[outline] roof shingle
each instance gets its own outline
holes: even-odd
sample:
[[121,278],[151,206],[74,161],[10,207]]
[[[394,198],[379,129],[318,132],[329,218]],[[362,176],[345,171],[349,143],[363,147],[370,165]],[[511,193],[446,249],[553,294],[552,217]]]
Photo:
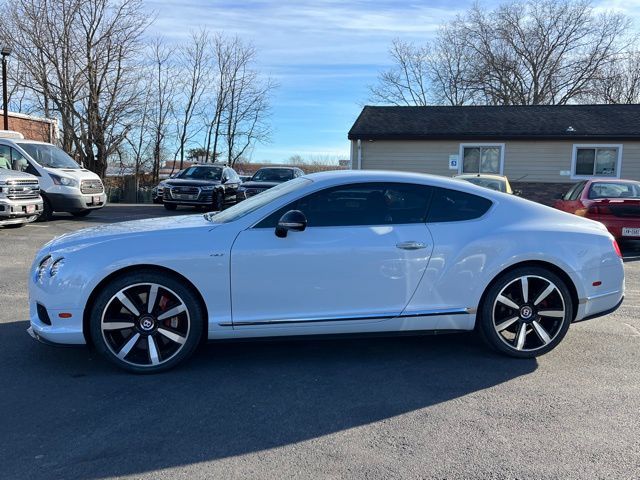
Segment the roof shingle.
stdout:
[[640,104],[628,105],[560,105],[510,106],[437,106],[415,107],[381,106],[365,106],[347,135],[350,140],[361,139],[371,140],[464,139],[577,139],[599,138],[604,139],[640,139]]

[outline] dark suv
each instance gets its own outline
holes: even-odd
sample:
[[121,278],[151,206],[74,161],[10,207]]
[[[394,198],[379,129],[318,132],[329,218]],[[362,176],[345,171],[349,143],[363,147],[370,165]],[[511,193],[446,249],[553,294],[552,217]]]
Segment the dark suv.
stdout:
[[181,172],[174,178],[167,180],[164,185],[163,196],[164,207],[169,210],[176,210],[177,205],[203,207],[209,210],[221,210],[236,203],[238,188],[241,182],[239,176],[232,168],[222,165],[211,164],[209,165],[195,165],[187,168]]
[[300,168],[294,167],[263,167],[256,171],[254,175],[248,180],[243,183],[239,190],[238,200],[242,200],[250,197],[262,192],[279,184],[298,177],[305,174]]

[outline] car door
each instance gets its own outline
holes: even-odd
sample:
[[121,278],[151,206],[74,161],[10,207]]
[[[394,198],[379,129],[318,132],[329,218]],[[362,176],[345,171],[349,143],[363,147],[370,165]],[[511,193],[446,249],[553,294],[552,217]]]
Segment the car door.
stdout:
[[[427,267],[433,245],[425,220],[431,191],[429,186],[398,183],[359,183],[325,189],[307,196],[280,209],[238,235],[231,252],[231,288],[234,326],[276,323],[297,323],[378,319],[399,315],[409,302]],[[283,239],[275,235],[275,226],[282,215],[289,210],[299,210],[307,217],[307,227],[304,231],[290,232]]]

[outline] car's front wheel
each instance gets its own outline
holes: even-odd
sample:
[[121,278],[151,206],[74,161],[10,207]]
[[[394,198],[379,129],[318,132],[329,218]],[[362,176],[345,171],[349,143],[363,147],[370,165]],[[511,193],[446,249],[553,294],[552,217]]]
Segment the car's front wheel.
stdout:
[[167,370],[182,362],[192,355],[201,340],[204,324],[204,312],[194,292],[177,279],[169,275],[153,271],[143,271],[118,277],[109,283],[97,296],[90,313],[90,335],[96,349],[110,361],[122,368],[135,373],[153,373]]
[[498,278],[487,291],[479,311],[478,330],[485,341],[496,350],[511,356],[522,358],[531,358],[548,352],[557,346],[566,334],[573,317],[573,306],[571,295],[565,282],[554,273],[544,268],[536,267],[523,267],[511,271]]

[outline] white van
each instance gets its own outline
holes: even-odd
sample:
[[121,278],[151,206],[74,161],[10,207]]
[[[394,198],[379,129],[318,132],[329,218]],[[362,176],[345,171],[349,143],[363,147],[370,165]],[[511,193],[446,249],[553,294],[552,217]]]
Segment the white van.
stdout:
[[68,212],[75,216],[87,216],[91,211],[104,207],[106,203],[106,196],[102,182],[96,174],[83,168],[61,149],[54,145],[47,143],[27,140],[18,132],[0,131],[0,148],[11,160],[14,165],[20,165],[20,169],[39,178],[40,192],[44,203],[43,212],[40,218],[46,220],[50,218],[53,212]]

